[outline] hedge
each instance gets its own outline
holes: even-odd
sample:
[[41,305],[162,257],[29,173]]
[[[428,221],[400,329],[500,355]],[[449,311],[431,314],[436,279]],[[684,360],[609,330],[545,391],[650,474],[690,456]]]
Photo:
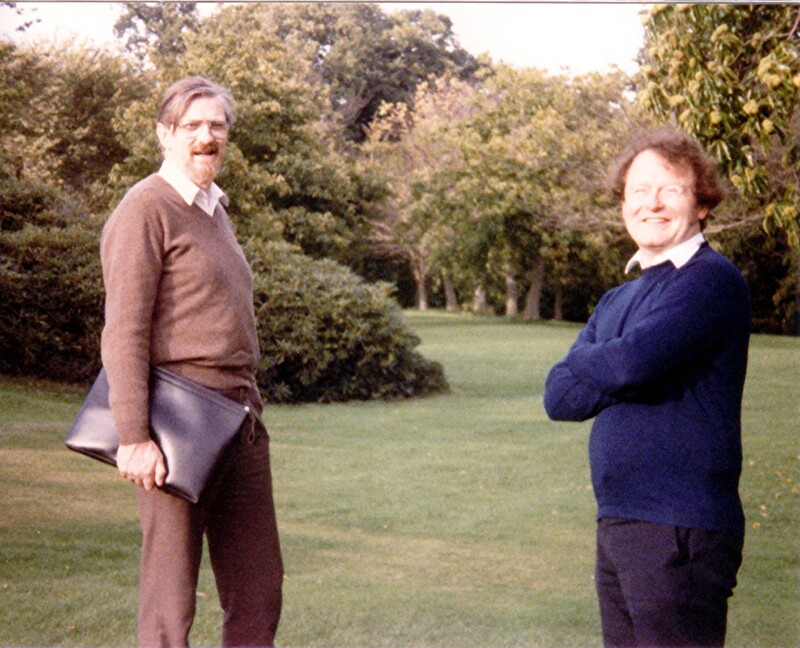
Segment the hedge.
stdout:
[[[310,259],[286,244],[253,240],[244,245],[255,274],[255,306],[262,357],[256,376],[267,400],[274,402],[343,401],[353,399],[408,397],[448,390],[442,366],[427,360],[415,350],[420,340],[402,323],[402,314],[386,284],[370,284],[334,261]],[[88,382],[100,368],[99,340],[103,322],[103,289],[99,258],[100,223],[89,217],[74,217],[64,226],[46,224],[59,219],[40,214],[22,227],[18,217],[0,236],[0,372],[71,382]]]

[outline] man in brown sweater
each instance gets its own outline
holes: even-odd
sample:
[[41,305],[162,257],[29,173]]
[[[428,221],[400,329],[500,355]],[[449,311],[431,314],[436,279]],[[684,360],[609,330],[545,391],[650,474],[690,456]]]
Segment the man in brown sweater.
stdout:
[[140,573],[139,645],[143,647],[186,646],[195,611],[196,587],[205,533],[224,616],[223,646],[272,646],[280,615],[283,572],[273,500],[267,431],[260,425],[243,430],[217,480],[196,505],[159,490],[167,473],[162,453],[149,435],[148,386],[151,365],[161,366],[260,411],[263,407],[253,374],[259,355],[253,306],[252,272],[237,242],[225,208],[228,200],[214,181],[220,169],[235,111],[232,96],[223,88],[201,77],[188,77],[168,88],[158,113],[157,133],[165,159],[160,170],[132,187],[107,222],[102,235],[101,255],[106,292],[105,323],[102,336],[102,357],[110,385],[110,402],[120,442],[117,458],[120,475],[136,484],[139,515],[143,534]]

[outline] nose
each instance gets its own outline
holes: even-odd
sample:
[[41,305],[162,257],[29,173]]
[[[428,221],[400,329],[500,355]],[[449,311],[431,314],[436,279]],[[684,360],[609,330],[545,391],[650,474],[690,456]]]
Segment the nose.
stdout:
[[648,208],[652,210],[660,209],[663,205],[662,197],[660,188],[654,186],[648,193],[646,197],[645,203]]
[[204,141],[210,141],[215,139],[211,131],[211,124],[207,122],[203,122],[196,132],[196,139]]

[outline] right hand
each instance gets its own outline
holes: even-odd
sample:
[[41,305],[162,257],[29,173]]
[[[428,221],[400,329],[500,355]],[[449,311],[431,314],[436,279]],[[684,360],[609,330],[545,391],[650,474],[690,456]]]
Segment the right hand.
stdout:
[[161,451],[153,440],[125,445],[120,445],[117,452],[117,467],[122,477],[133,482],[138,486],[143,486],[147,491],[151,490],[156,486],[163,486],[167,473],[164,457]]

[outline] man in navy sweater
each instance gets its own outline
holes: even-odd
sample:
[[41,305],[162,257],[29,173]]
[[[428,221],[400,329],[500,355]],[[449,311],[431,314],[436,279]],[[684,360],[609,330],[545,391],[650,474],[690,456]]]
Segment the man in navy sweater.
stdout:
[[744,518],[738,490],[741,467],[741,402],[746,370],[750,325],[749,291],[740,272],[705,242],[702,231],[710,212],[722,200],[714,166],[694,141],[678,133],[663,131],[639,140],[619,165],[611,190],[621,203],[624,225],[638,248],[625,271],[639,265],[642,275],[606,293],[565,358],[553,367],[546,382],[544,402],[547,413],[554,420],[580,421],[595,417],[589,442],[592,482],[598,505],[596,580],[605,646],[722,646],[725,640],[728,599],[732,594],[742,557]]

